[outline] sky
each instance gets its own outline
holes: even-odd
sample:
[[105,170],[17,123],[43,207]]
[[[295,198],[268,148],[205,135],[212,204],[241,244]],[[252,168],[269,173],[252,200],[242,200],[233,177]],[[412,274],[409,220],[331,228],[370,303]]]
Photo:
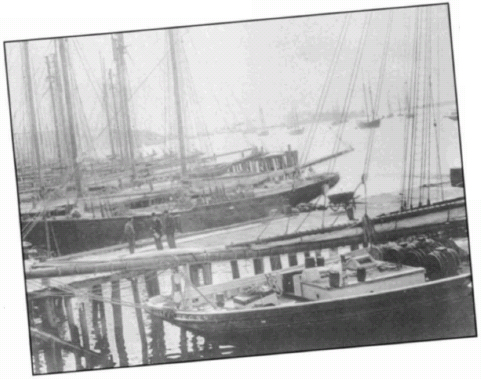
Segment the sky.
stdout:
[[[333,78],[323,110],[330,111],[337,106],[343,107],[361,35],[362,24],[371,12],[372,18],[369,28],[350,109],[359,111],[365,107],[361,83],[371,84],[374,92],[380,77],[380,65],[391,12],[392,23],[379,112],[386,115],[388,100],[393,108],[397,108],[399,98],[403,103],[412,67],[416,8],[304,17],[181,28],[175,30],[176,49],[181,75],[181,96],[187,133],[193,135],[250,120],[253,125],[260,125],[258,108],[262,108],[267,125],[286,122],[291,110],[315,112],[343,24],[347,24],[346,38],[333,73]],[[151,130],[162,134],[174,132],[176,125],[170,57],[165,29],[124,33],[128,77],[131,95],[130,106],[134,128]],[[115,72],[110,35],[68,37],[68,46],[81,105],[75,106],[82,119],[83,150],[87,149],[91,142],[106,134],[106,119],[102,104],[101,85],[102,81],[101,60]],[[429,8],[429,30],[422,29],[423,45],[427,35],[431,35],[433,86],[441,101],[453,101],[455,97],[447,7],[442,6],[424,7],[422,17],[426,19]],[[54,53],[53,39],[29,41],[29,46],[39,124],[42,130],[53,130],[53,122],[46,70],[45,56]],[[28,131],[22,70],[21,43],[11,42],[6,45],[9,83],[14,133]],[[441,92],[437,87],[438,61]]]

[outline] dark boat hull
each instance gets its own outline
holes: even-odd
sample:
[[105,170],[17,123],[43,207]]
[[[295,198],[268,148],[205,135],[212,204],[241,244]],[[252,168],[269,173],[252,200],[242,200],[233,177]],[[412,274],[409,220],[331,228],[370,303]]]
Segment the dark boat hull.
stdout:
[[450,177],[451,185],[454,187],[458,187],[463,188],[464,186],[464,182],[463,169],[461,168],[451,168],[450,173]]
[[367,122],[359,121],[358,122],[358,128],[362,129],[373,128],[378,128],[380,125],[381,119],[378,119]]
[[[196,334],[227,342],[253,341],[270,337],[278,339],[280,334],[294,333],[298,336],[315,335],[316,340],[323,339],[329,342],[338,341],[343,345],[354,340],[359,343],[399,342],[405,340],[426,339],[438,332],[440,338],[468,336],[476,335],[474,320],[474,308],[470,275],[462,275],[449,278],[397,290],[330,301],[320,301],[301,303],[292,306],[268,307],[245,311],[201,314],[182,312],[160,314],[151,309],[152,313],[176,325],[187,329]],[[462,323],[462,328],[457,327]]]
[[[339,174],[329,174],[313,182],[288,190],[276,192],[268,195],[253,197],[207,205],[196,206],[190,210],[175,213],[182,232],[188,232],[197,231],[229,225],[267,217],[272,209],[282,209],[288,201],[289,206],[295,206],[301,203],[306,203],[322,195],[326,185],[330,188],[336,185],[339,180]],[[63,255],[115,245],[122,242],[124,225],[130,217],[113,217],[110,218],[48,220],[50,244],[54,250],[58,251]],[[151,215],[134,216],[134,226],[138,240],[152,237],[150,226],[151,220]],[[21,237],[36,246],[46,246],[45,225],[43,221],[34,225],[28,236]],[[22,230],[27,227],[28,222],[22,222]]]
[[304,128],[297,128],[299,129],[294,129],[289,132],[290,135],[298,135],[303,134],[304,130]]

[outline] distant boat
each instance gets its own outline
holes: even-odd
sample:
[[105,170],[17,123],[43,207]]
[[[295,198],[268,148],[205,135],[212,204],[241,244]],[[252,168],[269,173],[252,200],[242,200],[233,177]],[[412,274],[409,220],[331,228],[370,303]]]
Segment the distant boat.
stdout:
[[[363,82],[363,91],[367,117],[367,121],[357,121],[358,128],[363,129],[377,128],[380,126],[381,118],[376,118],[376,112],[374,108],[374,104],[372,100],[372,93],[370,85],[367,93],[366,87]],[[368,98],[368,92],[370,101],[371,109],[369,109]],[[371,117],[369,116],[371,113]]]
[[358,128],[362,129],[371,128],[378,128],[380,125],[381,119],[374,119],[376,120],[368,121],[359,121],[357,122]]
[[456,110],[452,112],[451,113],[449,116],[445,116],[448,118],[454,121],[458,121],[458,113]]
[[293,103],[290,123],[291,125],[287,127],[290,129],[289,134],[292,135],[299,135],[303,134],[304,130],[304,128],[299,127],[299,122],[296,105]]
[[450,171],[450,180],[452,187],[456,187],[463,188],[464,186],[464,181],[463,170],[460,166],[460,168],[451,168]]
[[304,128],[298,128],[290,130],[289,134],[292,135],[300,135],[304,133]]
[[259,115],[261,123],[262,128],[258,134],[258,136],[265,136],[269,135],[269,131],[267,128],[264,117],[263,111],[261,107],[259,107]]

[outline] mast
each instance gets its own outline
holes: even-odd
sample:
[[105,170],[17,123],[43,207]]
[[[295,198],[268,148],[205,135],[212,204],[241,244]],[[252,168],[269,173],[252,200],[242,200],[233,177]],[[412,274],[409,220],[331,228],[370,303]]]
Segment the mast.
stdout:
[[187,171],[186,167],[185,152],[184,138],[182,118],[181,103],[180,98],[178,78],[178,71],[176,58],[173,31],[174,30],[170,29],[168,31],[170,46],[171,57],[173,73],[174,92],[176,105],[176,109],[178,125],[179,147],[180,151],[181,167],[181,174],[183,178],[186,175]]
[[114,118],[116,125],[116,131],[117,141],[119,152],[121,162],[124,162],[124,156],[122,144],[121,134],[121,125],[118,112],[116,100],[115,91],[112,74],[112,70],[110,68],[109,70],[109,81],[112,97],[112,102],[114,114]]
[[134,149],[130,114],[128,104],[126,85],[125,80],[126,66],[124,54],[125,54],[125,50],[123,34],[117,34],[117,38],[112,37],[112,41],[114,52],[114,58],[116,62],[119,84],[120,110],[122,114],[127,136],[127,150],[133,178],[136,179],[136,173]]
[[263,111],[261,107],[259,107],[259,111],[261,124],[263,129],[267,129],[267,126],[266,125]]
[[71,154],[74,172],[75,182],[77,192],[77,196],[80,198],[84,195],[82,194],[81,179],[81,175],[79,167],[77,160],[77,147],[74,123],[74,118],[72,100],[70,90],[70,85],[68,72],[67,67],[67,60],[65,43],[65,39],[61,38],[59,41],[59,48],[60,58],[62,66],[62,70],[64,85],[64,89],[67,112],[68,125],[70,137],[70,142]]
[[38,174],[40,189],[43,184],[43,179],[41,169],[41,161],[40,154],[39,139],[37,127],[37,122],[35,114],[33,91],[31,76],[30,61],[29,55],[28,42],[23,42],[24,60],[24,64],[25,76],[27,87],[27,95],[29,111],[29,115],[33,146],[35,157],[35,161]]
[[366,113],[368,123],[369,121],[369,114],[370,114],[368,105],[367,100],[367,96],[365,84],[363,81],[363,88],[364,98]]
[[57,109],[54,90],[53,85],[54,77],[52,76],[49,58],[47,55],[45,58],[46,60],[48,76],[49,85],[49,89],[51,97],[53,115],[54,121],[57,150],[57,153],[60,166],[63,166],[62,161],[61,144],[60,135],[60,131],[58,119]]
[[371,86],[369,78],[368,79],[369,86],[368,89],[370,98],[372,114],[372,120],[376,119],[375,118],[375,112],[373,100]]
[[67,123],[66,120],[64,103],[63,94],[63,88],[58,59],[59,59],[58,46],[59,41],[55,40],[55,53],[53,57],[53,62],[54,74],[56,90],[56,96],[59,114],[60,118],[59,121],[59,125],[61,126],[64,156],[68,162],[71,158],[71,153],[70,149],[64,147],[69,146],[69,135],[68,130],[66,127]]
[[110,111],[108,97],[107,84],[104,61],[102,55],[100,54],[101,67],[102,77],[102,86],[104,106],[105,109],[107,125],[111,150],[112,158],[116,158],[116,152],[114,144],[113,134],[112,129],[110,117]]

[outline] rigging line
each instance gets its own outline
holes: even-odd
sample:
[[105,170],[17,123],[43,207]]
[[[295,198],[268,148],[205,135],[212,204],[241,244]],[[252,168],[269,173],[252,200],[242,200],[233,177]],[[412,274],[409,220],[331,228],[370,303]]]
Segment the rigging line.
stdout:
[[424,192],[427,192],[427,202],[430,203],[430,166],[429,168],[430,160],[430,142],[431,120],[431,105],[429,96],[431,77],[431,14],[430,9],[427,9],[427,13],[426,22],[427,26],[426,35],[426,61],[425,86],[425,90],[426,95],[424,104],[426,116],[425,135],[426,142],[425,143],[424,180],[423,185],[428,181],[428,186]]
[[[431,128],[432,121],[434,120],[434,104],[432,100],[432,82],[431,78],[432,66],[432,45],[431,24],[432,18],[430,17],[429,31],[428,35],[430,39],[429,42],[429,60],[430,58],[429,65],[429,91],[428,100],[430,103],[429,115],[428,136],[428,197],[427,201],[429,206],[431,202],[430,195],[431,197],[431,148],[432,142],[431,137],[432,133]],[[440,179],[442,183],[442,179],[440,178]]]
[[[441,68],[440,70],[441,65],[440,60],[440,45],[441,25],[438,19],[437,42],[437,104],[438,102],[436,115],[438,124],[435,128],[435,133],[437,148],[438,173],[438,174],[441,179],[441,168],[440,153],[439,144],[440,146],[438,128],[440,128],[442,121],[441,117],[440,98],[440,74]],[[444,189],[442,183],[440,187],[440,192],[442,201],[444,201]],[[433,96],[431,91],[432,98]]]
[[[390,40],[390,35],[392,23],[392,11],[390,11],[390,16],[388,22],[386,36],[383,49],[379,75],[378,83],[376,91],[376,97],[374,105],[372,110],[374,119],[378,113],[382,88],[383,80],[384,82],[385,71]],[[375,129],[371,129],[368,137],[366,154],[364,166],[364,170],[362,176],[361,182],[364,183],[365,189],[366,194],[367,192],[366,183],[371,161],[375,133]],[[365,94],[365,87],[363,82],[363,88]],[[366,205],[367,203],[367,194],[366,196]]]
[[[103,101],[101,97],[97,91],[97,89],[92,80],[90,75],[90,71],[93,71],[90,66],[87,68],[79,49],[81,48],[78,42],[79,41],[73,40],[73,45],[77,54],[78,55],[87,75],[87,77],[89,81],[93,88],[98,100],[101,102]],[[88,61],[87,64],[88,66]]]
[[414,90],[412,107],[411,107],[414,114],[413,121],[413,129],[414,135],[412,143],[413,148],[412,151],[412,177],[411,198],[410,205],[413,206],[415,184],[416,164],[417,147],[418,131],[418,123],[417,110],[419,107],[420,85],[419,85],[421,70],[421,48],[422,46],[421,41],[423,33],[423,25],[422,20],[423,10],[419,8],[419,27],[418,31],[416,44],[417,48],[417,62],[416,69]]
[[424,65],[423,88],[422,111],[421,136],[420,159],[420,166],[419,191],[419,205],[422,205],[423,189],[425,170],[425,155],[426,151],[425,149],[426,123],[427,119],[426,108],[426,90],[427,60],[427,37],[424,40]]
[[[131,91],[131,93],[128,99],[130,101],[137,92],[145,83],[149,78],[161,64],[166,59],[169,57],[170,51],[166,51],[159,61],[155,64],[155,65],[142,81],[138,84],[135,90]],[[185,32],[185,34],[179,37],[180,38],[186,34]]]
[[[338,135],[340,141],[344,131],[351,102],[361,62],[369,28],[371,22],[372,16],[372,11],[366,15],[356,57],[353,70],[351,73],[350,83],[350,87],[346,96],[343,108],[341,119],[341,126]],[[330,162],[330,170],[331,172],[336,163],[337,157]],[[340,144],[336,141],[335,145],[333,148],[333,153],[338,150]]]
[[307,152],[311,147],[314,139],[315,131],[317,126],[320,122],[322,112],[327,98],[327,94],[330,88],[334,75],[335,68],[337,65],[340,55],[340,53],[344,44],[351,16],[349,13],[345,17],[337,43],[326,75],[326,79],[322,88],[318,103],[316,107],[315,118],[315,128],[309,129],[308,138],[307,140],[309,144],[308,148],[304,150],[304,157],[300,161],[306,163],[308,154]]
[[382,54],[382,58],[380,68],[380,73],[376,92],[375,103],[374,103],[376,115],[378,115],[380,103],[382,89],[384,81],[388,52],[390,44],[390,38],[392,27],[393,16],[393,12],[394,11],[390,10],[385,41]]
[[408,113],[412,113],[412,118],[408,118],[410,120],[410,128],[411,136],[409,150],[409,160],[408,183],[408,197],[407,201],[412,209],[413,185],[413,178],[415,166],[414,164],[415,152],[416,130],[416,113],[414,109],[415,104],[417,104],[417,90],[418,68],[419,38],[420,8],[416,8],[416,13],[413,51],[413,66],[411,74],[410,98],[408,102]]

